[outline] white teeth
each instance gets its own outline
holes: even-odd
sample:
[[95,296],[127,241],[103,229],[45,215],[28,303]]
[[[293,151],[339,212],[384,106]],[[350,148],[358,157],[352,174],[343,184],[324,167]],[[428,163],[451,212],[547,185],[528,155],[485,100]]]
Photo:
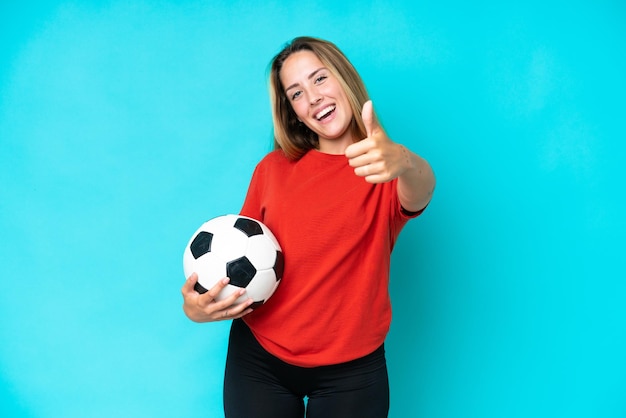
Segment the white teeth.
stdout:
[[334,105],[329,105],[316,114],[315,116],[317,120],[321,120],[323,117],[327,115],[335,109],[337,107]]

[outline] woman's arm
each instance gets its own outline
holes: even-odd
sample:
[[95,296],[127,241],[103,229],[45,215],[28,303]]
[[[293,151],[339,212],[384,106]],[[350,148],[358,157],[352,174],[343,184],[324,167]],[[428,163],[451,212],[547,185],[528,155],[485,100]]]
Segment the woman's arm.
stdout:
[[422,209],[429,203],[435,187],[435,176],[429,163],[423,158],[407,149],[406,147],[391,140],[377,121],[373,111],[372,104],[370,100],[364,104],[362,114],[368,137],[351,145],[346,149],[345,153],[349,160],[349,164],[354,168],[356,175],[363,177],[370,183],[382,183],[398,178],[398,194],[402,207],[409,212],[416,212]]

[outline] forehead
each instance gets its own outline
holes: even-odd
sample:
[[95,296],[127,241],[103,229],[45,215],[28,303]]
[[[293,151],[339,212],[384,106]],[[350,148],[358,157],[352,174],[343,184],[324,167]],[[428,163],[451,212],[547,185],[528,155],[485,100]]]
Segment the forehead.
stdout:
[[279,76],[283,86],[288,86],[295,83],[299,83],[307,79],[310,74],[319,69],[325,67],[325,66],[313,51],[304,50],[302,51],[294,52],[285,60],[281,69]]

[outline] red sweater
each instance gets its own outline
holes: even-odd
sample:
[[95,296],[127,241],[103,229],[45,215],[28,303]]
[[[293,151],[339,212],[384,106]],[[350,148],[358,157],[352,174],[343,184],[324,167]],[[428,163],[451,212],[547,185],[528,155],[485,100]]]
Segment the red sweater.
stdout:
[[398,234],[410,217],[403,212],[398,199],[396,181],[374,185],[355,175],[345,156],[310,151],[297,161],[289,161],[280,150],[266,156],[255,168],[241,214],[261,220],[277,237],[285,256],[285,268],[281,284],[268,302],[244,318],[259,342],[266,350],[288,363],[305,367],[335,364],[355,359],[371,353],[383,343],[391,323],[391,308],[388,290],[390,256]]

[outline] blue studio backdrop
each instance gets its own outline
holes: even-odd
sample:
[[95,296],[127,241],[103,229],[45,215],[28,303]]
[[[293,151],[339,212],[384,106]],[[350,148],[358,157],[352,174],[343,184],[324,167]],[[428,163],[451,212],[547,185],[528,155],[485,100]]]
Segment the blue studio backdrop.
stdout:
[[626,154],[626,5],[621,1],[349,1],[325,3],[293,1],[54,1],[24,2],[5,0],[0,5],[0,416],[21,418],[176,417],[219,417],[228,323],[194,324],[181,311],[182,253],[189,236],[207,218],[239,211],[254,166],[273,144],[266,76],[269,60],[286,42],[299,34],[331,39],[346,53],[364,78],[380,118],[391,137],[429,159],[439,178],[434,200],[423,216],[407,224],[394,250],[391,283],[394,317],[387,343],[393,418],[626,417],[626,298],[624,165]]

